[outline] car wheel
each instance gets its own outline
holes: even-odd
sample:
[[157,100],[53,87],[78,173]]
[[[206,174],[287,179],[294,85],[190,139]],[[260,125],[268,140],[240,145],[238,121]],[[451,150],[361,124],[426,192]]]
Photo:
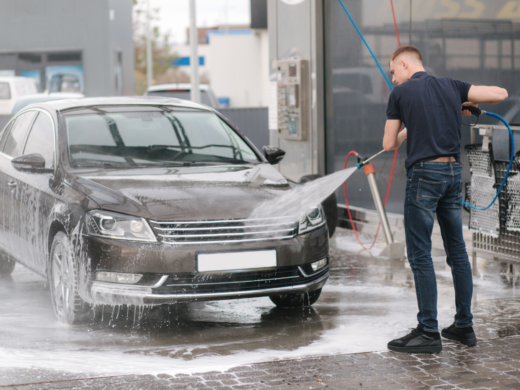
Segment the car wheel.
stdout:
[[307,293],[300,293],[286,294],[274,295],[270,296],[271,301],[278,307],[290,308],[291,307],[299,307],[310,306],[314,304],[318,300],[322,290],[321,288]]
[[70,241],[64,232],[58,232],[55,236],[52,245],[49,272],[49,281],[50,289],[54,310],[57,317],[60,322],[70,324],[80,324],[86,322],[91,308],[88,304],[81,299],[78,292],[78,268],[74,261],[74,256]]
[[[329,237],[332,237],[334,233],[337,226],[338,216],[337,200],[335,192],[327,198],[322,202],[322,206],[324,210],[327,222],[327,225],[329,233]],[[302,184],[323,177],[322,175],[315,174],[313,175],[309,175],[303,176],[300,180],[300,184]]]
[[9,256],[4,253],[0,253],[0,275],[9,275],[14,271],[16,263],[15,260],[11,259]]

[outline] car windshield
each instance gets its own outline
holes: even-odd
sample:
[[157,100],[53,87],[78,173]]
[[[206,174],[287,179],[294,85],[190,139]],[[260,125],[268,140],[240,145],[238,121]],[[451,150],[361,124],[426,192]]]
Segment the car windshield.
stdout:
[[159,111],[139,110],[111,112],[94,108],[75,113],[64,114],[69,162],[72,167],[101,166],[126,168],[130,167],[159,165],[228,164],[256,163],[260,161],[255,153],[237,133],[214,113],[197,111]]

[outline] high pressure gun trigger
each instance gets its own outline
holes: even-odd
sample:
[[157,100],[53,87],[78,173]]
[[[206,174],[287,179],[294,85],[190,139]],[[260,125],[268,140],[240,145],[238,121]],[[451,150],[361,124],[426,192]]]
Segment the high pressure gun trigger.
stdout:
[[470,111],[472,115],[478,117],[482,114],[486,114],[486,111],[474,106],[463,106],[463,109],[466,110]]

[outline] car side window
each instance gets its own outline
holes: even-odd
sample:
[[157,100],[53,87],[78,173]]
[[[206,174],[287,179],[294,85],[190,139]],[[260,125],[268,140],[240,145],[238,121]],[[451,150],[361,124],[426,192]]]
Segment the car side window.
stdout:
[[28,137],[23,153],[24,155],[28,154],[37,153],[43,156],[45,160],[45,167],[49,168],[54,166],[54,151],[55,147],[54,134],[54,129],[53,124],[49,116],[42,112],[40,112],[33,125]]
[[4,145],[5,145],[6,139],[8,135],[16,120],[17,119],[10,121],[10,123],[5,127],[1,133],[0,138],[1,136],[0,143],[0,150],[2,150]]
[[16,120],[9,133],[7,136],[2,152],[6,154],[13,157],[17,157],[21,155],[26,137],[29,131],[37,112],[33,111],[30,111],[19,116]]

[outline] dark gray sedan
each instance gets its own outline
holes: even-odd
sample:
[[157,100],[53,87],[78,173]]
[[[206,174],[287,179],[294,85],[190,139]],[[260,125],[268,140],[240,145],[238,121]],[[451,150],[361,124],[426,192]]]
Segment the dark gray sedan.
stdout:
[[65,100],[31,105],[14,117],[3,130],[0,141],[0,214],[0,273],[9,274],[17,261],[48,279],[56,315],[61,322],[78,323],[86,320],[93,304],[124,305],[150,305],[169,304],[184,300],[208,300],[268,296],[277,305],[287,307],[314,304],[328,278],[328,230],[323,209],[319,204],[299,215],[267,215],[258,217],[258,207],[289,191],[292,186],[272,165],[284,156],[280,149],[265,146],[263,155],[228,121],[210,108],[177,99],[145,97]]

